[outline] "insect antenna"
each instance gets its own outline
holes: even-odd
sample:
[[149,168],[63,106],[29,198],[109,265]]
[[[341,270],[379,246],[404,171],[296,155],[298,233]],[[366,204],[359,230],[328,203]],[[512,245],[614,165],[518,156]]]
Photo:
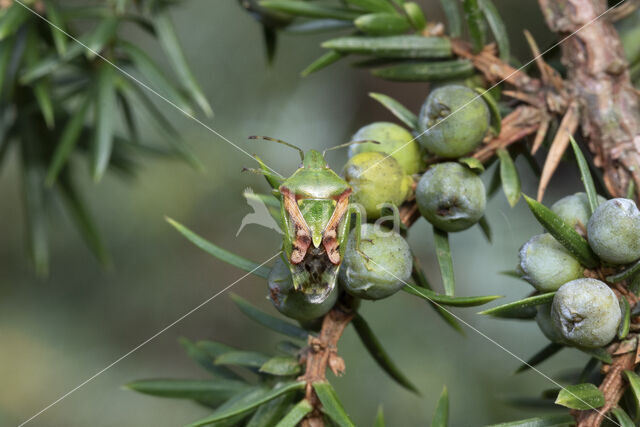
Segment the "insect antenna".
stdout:
[[356,141],[352,141],[332,147],[329,148],[324,150],[322,154],[323,154],[323,157],[326,153],[326,152],[347,147],[352,145],[365,143],[369,143],[380,144],[380,142],[373,140],[358,140]]
[[254,140],[261,139],[266,140],[278,143],[284,145],[285,145],[298,151],[302,160],[304,160],[304,151],[300,148],[292,144],[279,139],[272,138],[267,136],[249,136],[249,139],[256,139]]

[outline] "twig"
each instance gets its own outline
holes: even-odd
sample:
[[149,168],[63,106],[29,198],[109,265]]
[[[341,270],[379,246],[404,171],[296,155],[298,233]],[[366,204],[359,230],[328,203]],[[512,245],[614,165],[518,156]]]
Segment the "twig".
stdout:
[[337,355],[337,344],[345,328],[354,316],[353,311],[339,303],[329,313],[324,316],[320,333],[317,337],[309,335],[308,346],[304,361],[306,366],[305,373],[298,379],[306,382],[306,398],[315,409],[302,421],[302,427],[322,427],[324,423],[322,414],[320,410],[321,404],[313,388],[312,383],[326,381],[326,368],[330,368],[334,374],[341,375],[345,369],[345,365],[343,359]]
[[455,55],[470,60],[478,71],[480,71],[489,82],[494,84],[500,81],[505,81],[520,90],[531,93],[535,93],[541,89],[541,82],[537,79],[530,77],[523,71],[521,71],[500,60],[495,54],[495,50],[492,45],[487,46],[484,50],[477,54],[473,54],[470,45],[466,42],[455,39],[452,42],[452,50]]
[[506,147],[537,131],[542,121],[544,114],[537,108],[527,105],[520,105],[502,120],[502,125],[500,134],[492,138],[483,146],[472,155],[483,163],[492,158],[498,149]]
[[605,405],[597,410],[583,411],[576,411],[574,414],[577,421],[577,427],[599,427],[603,421],[606,414],[617,405],[625,390],[626,386],[623,376],[623,371],[628,370],[633,368],[636,354],[635,352],[630,352],[613,357],[613,362],[599,388],[603,393],[605,397]]
[[568,0],[561,2],[553,0],[538,0],[548,26],[562,36],[573,35],[564,40],[561,45],[563,62],[567,69],[566,90],[580,103],[581,111],[580,123],[583,135],[587,137],[589,148],[594,155],[594,164],[604,170],[604,181],[607,188],[614,197],[624,197],[630,178],[636,183],[636,188],[640,190],[640,99],[632,84],[620,39],[607,14],[598,19],[606,10],[607,2],[603,0]]

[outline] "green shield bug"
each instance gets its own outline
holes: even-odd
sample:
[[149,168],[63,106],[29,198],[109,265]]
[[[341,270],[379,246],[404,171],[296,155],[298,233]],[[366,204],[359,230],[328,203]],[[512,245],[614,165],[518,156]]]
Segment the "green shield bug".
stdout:
[[[281,210],[281,227],[284,234],[283,241],[283,253],[292,274],[294,288],[307,294],[312,300],[319,301],[325,299],[336,285],[337,275],[343,258],[351,222],[351,213],[355,214],[356,246],[359,246],[361,218],[360,210],[349,204],[349,197],[353,191],[350,185],[330,168],[323,157],[327,150],[322,153],[313,149],[305,153],[302,149],[286,142],[272,138],[253,136],[249,139],[263,139],[283,144],[297,150],[300,154],[302,162],[297,170],[288,178],[283,178],[271,172],[261,160],[256,158],[262,168],[249,170],[264,175],[280,200]],[[328,149],[342,148],[355,143],[376,141],[355,141]]]

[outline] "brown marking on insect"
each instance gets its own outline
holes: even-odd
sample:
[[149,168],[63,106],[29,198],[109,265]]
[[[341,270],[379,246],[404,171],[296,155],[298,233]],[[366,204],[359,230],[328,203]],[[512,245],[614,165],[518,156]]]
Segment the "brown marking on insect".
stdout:
[[323,238],[322,243],[325,249],[327,255],[331,263],[337,265],[341,263],[340,255],[338,250],[339,246],[337,238],[337,229],[348,210],[349,199],[352,189],[349,188],[339,195],[336,199],[336,206],[332,215],[323,234]]
[[281,186],[280,191],[283,196],[283,201],[285,210],[293,222],[295,239],[292,243],[293,248],[290,258],[290,262],[293,264],[299,264],[305,257],[308,249],[311,244],[311,234],[297,203],[295,194],[285,187]]

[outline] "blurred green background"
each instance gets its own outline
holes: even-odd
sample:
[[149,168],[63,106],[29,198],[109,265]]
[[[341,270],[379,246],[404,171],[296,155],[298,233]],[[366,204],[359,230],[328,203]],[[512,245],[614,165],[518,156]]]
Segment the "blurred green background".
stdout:
[[[240,194],[248,186],[264,191],[263,179],[240,171],[243,166],[253,166],[251,159],[159,100],[207,169],[202,174],[179,162],[147,160],[138,178],[130,181],[111,176],[98,185],[87,184],[84,190],[114,258],[114,269],[102,271],[62,213],[57,217],[52,238],[52,273],[46,281],[36,279],[28,264],[24,247],[19,183],[13,152],[0,176],[0,412],[0,426],[19,424],[244,274],[208,256],[184,240],[163,219],[169,215],[216,243],[261,263],[279,250],[278,234],[250,225],[236,238],[242,217],[251,211]],[[393,118],[366,94],[373,90],[394,96],[416,111],[428,92],[427,84],[390,84],[371,78],[366,71],[351,70],[345,62],[302,80],[297,73],[320,54],[321,36],[283,36],[274,66],[266,67],[259,26],[233,1],[189,0],[175,10],[174,17],[190,61],[217,115],[208,124],[250,152],[257,153],[281,174],[291,173],[298,162],[296,153],[281,146],[247,141],[247,135],[260,134],[281,138],[307,148],[319,149],[347,141],[360,125]],[[450,391],[452,426],[472,426],[535,415],[536,409],[517,410],[503,403],[506,396],[532,396],[554,385],[534,372],[512,376],[520,362],[468,327],[465,339],[446,326],[424,302],[402,293],[387,300],[363,304],[363,312],[388,350],[424,394],[418,398],[398,386],[379,370],[350,328],[341,342],[340,352],[347,364],[347,374],[334,383],[356,425],[371,425],[378,405],[383,405],[389,426],[427,426],[441,389],[446,384]],[[178,426],[208,414],[208,410],[187,402],[154,398],[123,390],[121,386],[133,379],[153,377],[206,377],[177,344],[178,337],[215,340],[252,350],[271,349],[279,337],[247,320],[223,294],[33,420],[31,426]],[[531,291],[527,285],[497,273],[515,267],[519,245],[541,230],[522,202],[512,210],[500,193],[487,207],[496,240],[490,247],[477,228],[452,236],[459,295],[502,294],[510,301]],[[472,309],[457,309],[456,314],[522,358],[527,358],[547,343],[534,323],[506,322],[482,318]],[[523,62],[531,57],[521,30],[530,29],[543,47],[554,41],[543,25],[537,2],[496,1],[510,28],[516,53]],[[413,228],[409,238],[435,283],[439,284],[430,228],[423,219]],[[581,187],[575,169],[571,165],[554,179],[545,201],[550,202]],[[265,281],[248,277],[231,290],[275,313],[266,299]],[[586,358],[568,349],[541,367],[552,378],[567,367],[578,367]],[[535,180],[529,169],[521,163],[524,192],[534,194]],[[156,46],[143,35],[128,33],[162,61]],[[329,162],[338,171],[345,162],[346,151],[330,153]],[[439,6],[424,2],[429,19],[440,20]],[[164,138],[148,129],[148,139]]]

